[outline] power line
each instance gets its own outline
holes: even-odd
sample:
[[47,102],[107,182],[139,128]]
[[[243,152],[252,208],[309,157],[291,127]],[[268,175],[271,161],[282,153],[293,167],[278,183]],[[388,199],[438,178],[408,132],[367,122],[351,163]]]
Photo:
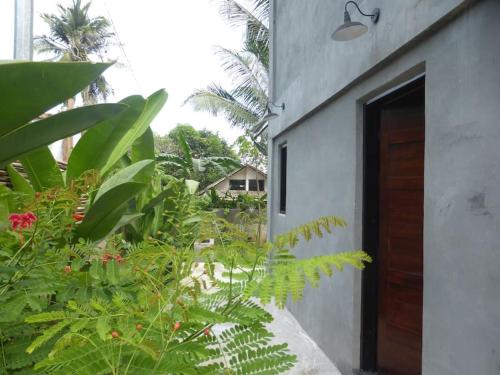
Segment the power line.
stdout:
[[109,11],[106,1],[108,0],[103,0],[103,4],[106,12],[108,20],[109,20],[117,41],[120,49],[126,61],[126,66],[127,66],[131,73],[138,90],[142,93],[142,91],[141,87],[137,78],[130,60],[125,50],[124,45],[121,41],[120,37],[110,12]]

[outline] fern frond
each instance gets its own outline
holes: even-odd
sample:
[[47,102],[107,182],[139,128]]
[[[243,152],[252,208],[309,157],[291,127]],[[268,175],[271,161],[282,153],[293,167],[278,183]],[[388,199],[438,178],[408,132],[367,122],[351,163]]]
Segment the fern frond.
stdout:
[[291,248],[297,245],[301,237],[307,241],[309,241],[314,235],[319,238],[323,238],[323,231],[330,233],[332,232],[332,228],[337,227],[346,227],[347,223],[341,218],[334,216],[325,216],[316,220],[299,226],[289,231],[275,237],[274,244],[279,248],[283,248],[287,246]]
[[44,312],[39,314],[31,315],[24,320],[28,323],[42,323],[65,319],[68,315],[65,311],[53,311],[51,312]]
[[345,252],[328,255],[314,257],[306,259],[298,259],[286,256],[286,251],[283,249],[277,259],[270,259],[269,273],[262,280],[249,283],[243,293],[246,298],[253,296],[259,298],[262,303],[266,304],[270,302],[274,299],[278,307],[283,308],[290,294],[295,302],[301,298],[307,281],[313,287],[317,287],[322,275],[331,277],[336,269],[341,271],[346,264],[358,269],[364,269],[364,262],[371,262],[371,258],[365,253],[361,251]]
[[57,323],[52,326],[44,331],[44,333],[36,338],[26,350],[27,353],[31,354],[35,350],[48,341],[61,331],[72,322],[68,320],[64,320]]

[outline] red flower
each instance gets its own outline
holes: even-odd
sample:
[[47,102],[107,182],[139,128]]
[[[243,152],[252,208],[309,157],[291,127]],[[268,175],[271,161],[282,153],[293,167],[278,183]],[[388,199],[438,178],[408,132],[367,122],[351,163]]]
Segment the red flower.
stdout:
[[210,329],[209,328],[205,328],[204,331],[205,336],[210,336]]
[[121,263],[123,260],[122,256],[118,254],[114,256],[115,261],[119,263]]
[[73,270],[72,269],[70,265],[66,265],[64,268],[64,272],[67,273],[69,273]]
[[117,331],[113,331],[112,330],[111,335],[113,338],[118,338],[120,336],[118,332]]
[[107,264],[109,260],[113,259],[113,256],[111,254],[107,253],[106,253],[102,256],[102,260],[103,264]]
[[33,221],[33,222],[37,220],[37,219],[36,215],[32,212],[28,212],[24,214],[27,219]]
[[82,221],[84,219],[84,215],[83,214],[75,213],[73,216],[74,221],[77,222]]
[[180,322],[176,322],[174,325],[174,331],[176,331],[181,328],[181,324]]
[[14,213],[10,215],[9,216],[9,220],[11,224],[12,229],[14,230],[18,230],[25,229],[31,227],[34,222],[37,221],[37,217],[34,213],[30,212],[25,212],[27,213],[19,214]]
[[20,214],[10,214],[9,216],[9,220],[11,224],[11,227],[15,230],[21,225],[22,219]]

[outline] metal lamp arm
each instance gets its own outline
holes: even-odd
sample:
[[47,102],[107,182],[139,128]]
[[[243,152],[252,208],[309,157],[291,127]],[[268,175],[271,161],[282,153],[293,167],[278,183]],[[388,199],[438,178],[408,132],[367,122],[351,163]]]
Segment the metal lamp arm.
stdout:
[[359,12],[362,15],[366,17],[370,17],[373,23],[377,23],[379,19],[380,15],[380,10],[381,9],[377,8],[374,9],[372,14],[367,14],[363,12],[362,12],[360,8],[356,2],[351,0],[352,1],[348,1],[345,3],[344,20],[346,22],[350,22],[350,16],[348,11],[347,8],[349,4],[353,4]]
[[355,1],[347,1],[345,4],[345,10],[347,13],[347,6],[350,4],[354,4],[357,9],[361,15],[368,17],[372,17],[376,15],[374,14],[367,14],[363,13],[358,5]]

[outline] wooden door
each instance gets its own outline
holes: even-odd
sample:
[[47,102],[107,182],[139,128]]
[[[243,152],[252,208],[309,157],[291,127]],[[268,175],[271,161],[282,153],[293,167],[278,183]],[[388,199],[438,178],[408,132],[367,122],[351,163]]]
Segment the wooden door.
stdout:
[[379,183],[380,188],[379,211],[379,259],[378,298],[377,357],[379,374],[402,375],[421,375],[423,276],[423,189],[424,167],[424,111],[423,100],[418,100],[418,96],[412,95],[403,100],[383,107],[380,113],[380,168]]

